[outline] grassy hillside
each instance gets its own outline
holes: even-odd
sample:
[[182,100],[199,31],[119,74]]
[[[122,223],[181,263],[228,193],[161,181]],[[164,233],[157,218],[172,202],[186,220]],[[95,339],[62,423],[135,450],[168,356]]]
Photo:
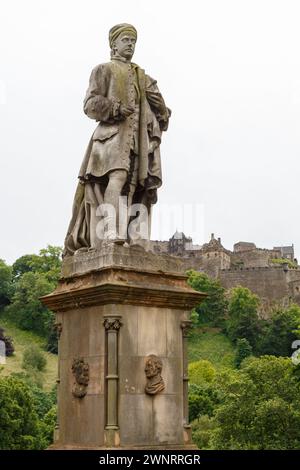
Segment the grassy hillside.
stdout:
[[[5,335],[9,336],[13,339],[15,350],[15,352],[13,356],[6,358],[6,364],[3,366],[2,375],[8,375],[13,372],[15,373],[24,371],[22,368],[23,351],[32,344],[36,344],[42,348],[45,344],[45,340],[34,333],[22,330],[18,328],[6,319],[0,318],[0,326],[5,329]],[[47,392],[55,385],[57,377],[57,356],[53,354],[43,351],[47,360],[46,370],[43,374],[44,380],[44,388]]]
[[202,359],[208,360],[213,364],[216,369],[223,367],[227,367],[234,368],[234,359],[235,351],[229,339],[223,334],[219,328],[203,327],[194,330],[188,342],[188,358],[190,363]]

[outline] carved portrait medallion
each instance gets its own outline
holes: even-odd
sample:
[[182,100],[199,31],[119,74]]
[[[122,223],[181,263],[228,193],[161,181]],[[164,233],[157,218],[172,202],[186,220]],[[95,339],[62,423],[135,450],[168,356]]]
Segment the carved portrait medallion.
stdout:
[[146,360],[145,368],[145,372],[147,379],[147,383],[145,387],[145,393],[152,395],[156,394],[163,391],[165,387],[164,381],[161,375],[162,367],[162,362],[160,358],[155,355],[149,355]]

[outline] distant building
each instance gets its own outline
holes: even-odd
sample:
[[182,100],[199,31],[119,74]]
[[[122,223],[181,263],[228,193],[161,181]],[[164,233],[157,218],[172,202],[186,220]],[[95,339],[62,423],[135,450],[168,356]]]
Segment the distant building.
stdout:
[[192,246],[192,238],[190,237],[186,237],[184,233],[182,232],[178,232],[177,229],[173,236],[169,239],[168,251],[170,254],[179,255],[183,255],[188,248]]
[[288,259],[292,261],[294,261],[295,257],[294,256],[294,245],[292,244],[291,246],[287,246],[275,247],[272,249],[278,251],[280,254],[281,258]]
[[250,242],[239,242],[234,244],[234,252],[242,252],[251,250],[256,249],[256,245],[254,243]]
[[[180,256],[184,261],[185,269],[193,269],[204,272],[211,276],[219,279],[224,287],[228,289],[238,285],[248,287],[262,299],[262,309],[267,309],[273,304],[279,302],[285,304],[291,301],[300,303],[300,269],[294,255],[294,245],[277,247],[271,249],[259,248],[252,242],[241,241],[234,244],[233,251],[224,248],[221,242],[221,238],[216,238],[212,233],[209,242],[202,245],[193,245],[192,238],[177,230],[168,241],[150,241],[151,250],[158,253],[166,253],[176,256]],[[283,259],[290,261],[283,263]],[[294,266],[289,263],[293,262]]]

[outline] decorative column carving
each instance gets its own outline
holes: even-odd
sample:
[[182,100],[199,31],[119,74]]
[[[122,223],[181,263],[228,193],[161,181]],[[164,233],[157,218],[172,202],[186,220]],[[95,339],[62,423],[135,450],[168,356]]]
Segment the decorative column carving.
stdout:
[[[106,424],[105,428],[107,431],[112,430],[119,430],[118,421],[118,344],[118,333],[121,326],[121,316],[117,315],[104,315],[104,326],[106,333]],[[113,435],[107,434],[107,438],[110,442],[113,439]]]
[[183,411],[184,423],[184,428],[190,429],[189,418],[188,395],[188,383],[189,379],[188,374],[188,357],[187,350],[188,334],[191,327],[191,320],[184,320],[181,322],[182,334],[182,340],[183,362]]
[[[56,382],[57,386],[57,413],[56,422],[53,434],[53,441],[56,442],[59,440],[59,425],[60,403],[60,389],[59,391],[60,385],[60,360],[58,360],[58,374]],[[56,318],[54,324],[54,328],[57,334],[58,346],[57,355],[58,353],[58,358],[60,358],[60,340],[63,329],[62,322],[61,314],[57,311]]]

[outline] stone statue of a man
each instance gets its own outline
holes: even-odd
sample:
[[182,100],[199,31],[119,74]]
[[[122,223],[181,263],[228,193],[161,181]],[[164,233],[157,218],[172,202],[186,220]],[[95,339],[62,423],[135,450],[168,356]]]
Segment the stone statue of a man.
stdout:
[[65,241],[65,255],[71,255],[79,249],[96,248],[99,244],[98,240],[104,237],[112,239],[128,239],[128,228],[135,212],[128,212],[125,218],[125,231],[121,234],[109,223],[102,232],[98,227],[105,214],[109,219],[112,211],[104,212],[112,206],[115,214],[113,218],[116,227],[120,227],[122,218],[124,230],[124,218],[120,213],[120,200],[126,201],[128,208],[140,203],[146,208],[148,217],[150,217],[151,205],[157,201],[157,188],[162,185],[160,154],[161,132],[167,130],[170,111],[167,107],[154,79],[144,73],[146,72],[131,61],[135,48],[138,33],[131,24],[119,24],[110,29],[109,40],[111,51],[111,61],[97,66],[92,71],[89,85],[84,102],[84,112],[99,123],[89,143],[79,174],[79,182],[74,201],[72,218]]

